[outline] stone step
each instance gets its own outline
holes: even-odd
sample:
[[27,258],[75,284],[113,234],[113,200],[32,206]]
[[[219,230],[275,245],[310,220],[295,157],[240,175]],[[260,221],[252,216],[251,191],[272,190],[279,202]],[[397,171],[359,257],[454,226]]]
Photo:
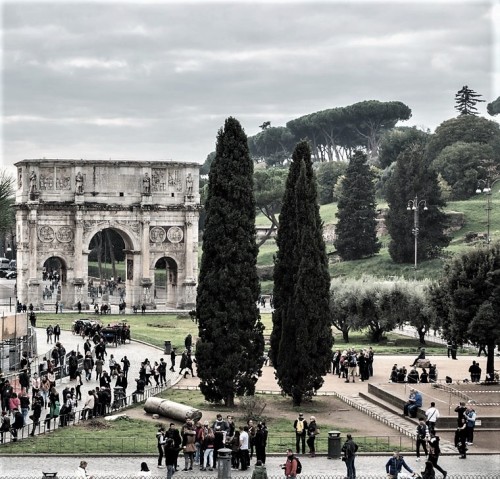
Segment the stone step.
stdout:
[[[400,413],[391,412],[389,405],[383,407],[375,403],[369,395],[364,393],[359,394],[347,395],[335,393],[338,398],[358,410],[385,424],[390,427],[407,436],[416,439],[415,431],[416,429],[416,423],[403,417]],[[456,454],[456,448],[451,442],[441,439],[440,444],[442,453],[452,453]]]

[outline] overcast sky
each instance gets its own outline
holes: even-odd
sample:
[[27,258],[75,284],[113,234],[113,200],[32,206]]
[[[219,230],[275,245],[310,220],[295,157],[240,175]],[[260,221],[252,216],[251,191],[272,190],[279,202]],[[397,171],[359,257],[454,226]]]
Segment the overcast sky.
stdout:
[[290,120],[305,114],[370,99],[403,101],[413,110],[413,117],[404,125],[416,125],[432,129],[454,115],[454,95],[465,83],[491,101],[500,94],[500,76],[494,60],[500,58],[499,37],[493,26],[500,24],[497,1],[379,1],[213,2],[175,2],[4,2],[2,25],[3,49],[3,165],[9,165],[26,158],[63,158],[203,161],[214,148],[217,132],[228,115],[238,118],[249,136],[256,134],[263,121],[271,121],[273,126],[283,126]]

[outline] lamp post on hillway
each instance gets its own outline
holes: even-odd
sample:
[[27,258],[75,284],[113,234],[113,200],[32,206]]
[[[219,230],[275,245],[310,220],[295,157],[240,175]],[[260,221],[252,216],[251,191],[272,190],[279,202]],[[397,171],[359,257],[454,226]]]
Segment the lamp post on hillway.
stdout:
[[[477,194],[484,193],[487,199],[487,203],[485,208],[487,213],[487,244],[489,248],[491,242],[490,233],[490,213],[492,209],[491,200],[492,189],[495,184],[500,180],[500,178],[496,179],[490,184],[490,177],[485,180],[479,178],[476,191]],[[483,185],[483,189],[481,189],[481,185]]]
[[419,226],[419,222],[420,206],[425,211],[429,210],[428,209],[426,204],[426,200],[419,200],[417,195],[413,200],[409,200],[407,206],[407,211],[413,211],[414,215],[414,223],[413,227],[412,232],[414,236],[414,269],[417,270],[418,264],[418,244]]

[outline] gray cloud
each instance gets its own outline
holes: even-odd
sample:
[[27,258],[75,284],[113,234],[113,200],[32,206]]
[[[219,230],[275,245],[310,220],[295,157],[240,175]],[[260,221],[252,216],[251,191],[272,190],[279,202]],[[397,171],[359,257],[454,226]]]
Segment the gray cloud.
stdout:
[[202,162],[214,146],[216,134],[227,115],[238,117],[249,135],[255,134],[263,121],[270,120],[275,127],[302,114],[370,99],[405,101],[414,111],[410,123],[432,128],[453,115],[454,93],[466,83],[490,100],[499,93],[492,91],[494,43],[491,2],[302,2],[292,3],[61,3],[5,3],[3,11],[3,118],[3,162],[8,165],[27,157],[176,159]]

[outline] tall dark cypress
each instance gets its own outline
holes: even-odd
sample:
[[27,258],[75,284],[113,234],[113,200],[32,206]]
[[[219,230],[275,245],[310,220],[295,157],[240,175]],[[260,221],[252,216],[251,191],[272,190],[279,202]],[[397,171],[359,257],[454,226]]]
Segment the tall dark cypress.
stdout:
[[340,256],[345,260],[354,260],[374,255],[379,252],[381,246],[376,236],[376,210],[374,176],[367,163],[367,157],[362,151],[356,151],[351,158],[343,182],[343,193],[338,201],[338,205],[335,246]]
[[[277,380],[280,386],[286,394],[292,397],[294,405],[300,405],[304,398],[315,393],[323,384],[323,376],[327,373],[331,358],[331,350],[333,342],[329,317],[329,293],[330,281],[326,252],[322,234],[322,225],[317,202],[317,193],[308,143],[300,142],[294,152],[290,173],[291,177],[287,185],[280,223],[280,236],[278,258],[280,262],[279,274],[286,269],[286,275],[275,275],[275,290],[280,292],[280,315],[273,317],[273,327],[278,326],[280,335],[279,342],[275,336],[274,342],[279,344],[274,354]],[[282,230],[283,223],[288,226],[287,232]],[[282,251],[282,245],[288,249]]]
[[201,391],[207,400],[213,402],[222,400],[227,405],[233,405],[235,395],[254,394],[256,382],[261,373],[264,346],[263,329],[256,303],[260,290],[256,267],[257,253],[255,223],[255,202],[253,194],[253,163],[250,158],[246,136],[239,122],[233,118],[228,118],[218,134],[215,159],[210,167],[203,246],[198,289],[196,313],[199,325],[199,340],[196,345],[196,358]]
[[416,143],[399,155],[393,174],[388,182],[387,197],[389,208],[386,223],[391,239],[389,246],[389,253],[393,261],[397,263],[410,263],[414,261],[414,216],[413,211],[407,211],[409,200],[417,199],[426,201],[427,210],[422,210],[419,215],[418,248],[418,261],[437,257],[443,248],[449,244],[451,238],[445,234],[447,219],[442,209],[446,202],[442,199],[436,173],[425,157],[423,145]]

